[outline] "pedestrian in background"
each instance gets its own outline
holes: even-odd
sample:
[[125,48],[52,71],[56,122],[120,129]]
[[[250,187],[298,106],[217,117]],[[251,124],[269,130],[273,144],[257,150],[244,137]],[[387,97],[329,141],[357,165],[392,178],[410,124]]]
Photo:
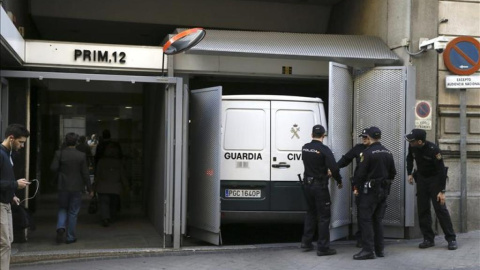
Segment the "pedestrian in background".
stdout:
[[78,215],[81,207],[82,193],[87,189],[91,198],[93,196],[87,163],[86,154],[75,149],[77,142],[77,135],[74,133],[68,133],[65,137],[65,148],[56,151],[54,158],[51,165],[51,170],[58,173],[58,201],[59,207],[57,225],[57,235],[56,239],[57,243],[65,243],[69,244],[77,241],[76,232],[76,227]]
[[[430,203],[432,203],[437,217],[445,235],[449,250],[457,250],[456,235],[453,228],[450,215],[445,203],[446,176],[444,162],[439,148],[433,143],[426,140],[426,132],[421,129],[413,129],[410,134],[404,136],[409,143],[407,158],[407,171],[409,184],[413,184],[414,180],[417,182],[417,205],[420,227],[424,240],[418,247],[422,249],[435,246],[434,239],[435,236],[432,227],[432,221]],[[416,172],[413,171],[414,159],[416,164]]]
[[[355,158],[355,164],[356,164],[352,179],[351,179],[353,187],[353,177],[356,175],[360,161],[360,154],[365,150],[368,145],[369,140],[367,134],[366,129],[363,129],[362,133],[358,136],[362,138],[362,143],[358,143],[345,154],[341,158],[337,163],[337,165],[340,169],[348,166]],[[356,246],[358,247],[362,247],[361,231],[360,230],[359,225],[360,227],[359,204],[358,196],[355,196],[355,202],[357,213],[357,223],[358,229],[355,235],[357,241]]]
[[361,135],[368,137],[368,147],[360,154],[360,163],[356,174],[353,181],[354,187],[354,194],[359,197],[360,219],[360,227],[362,239],[362,250],[352,257],[356,260],[374,259],[376,254],[377,257],[384,257],[384,241],[382,221],[387,207],[386,200],[390,190],[390,186],[396,174],[395,166],[393,156],[390,151],[380,144],[381,134],[381,130],[377,127],[373,126],[365,130]]
[[84,137],[83,135],[78,138],[78,143],[75,148],[81,152],[85,153],[86,154],[87,164],[90,167],[93,163],[93,157],[90,146],[88,144],[85,135]]
[[87,142],[88,146],[90,147],[92,156],[95,156],[96,153],[96,149],[98,144],[98,140],[96,134],[92,134],[90,139]]
[[15,191],[19,189],[24,189],[29,183],[25,178],[16,180],[15,177],[13,167],[14,166],[11,155],[13,151],[17,151],[24,147],[26,141],[30,134],[28,130],[23,125],[15,124],[7,126],[4,139],[0,147],[0,270],[8,270],[10,266],[11,246],[14,239],[12,218],[11,203],[20,204],[20,199],[15,195]]
[[318,228],[317,256],[326,256],[336,254],[336,250],[330,248],[330,234],[331,204],[330,195],[328,187],[329,181],[328,170],[330,170],[333,177],[337,182],[337,188],[342,189],[342,178],[340,174],[332,152],[328,147],[323,144],[325,136],[325,128],[320,125],[315,125],[312,130],[312,142],[305,144],[302,148],[302,158],[305,170],[303,180],[308,209],[305,217],[304,232],[302,237],[301,248],[305,251],[313,250],[313,240],[315,232]]
[[117,142],[112,140],[110,131],[107,129],[102,132],[102,136],[100,141],[97,146],[96,150],[95,159],[95,168],[101,158],[103,158],[106,147],[110,144],[116,144],[116,148],[117,146],[119,150],[120,148],[120,158],[123,158],[123,156],[120,144]]
[[99,160],[97,167],[95,178],[95,190],[98,194],[99,198],[99,207],[102,220],[102,224],[104,227],[108,227],[113,219],[114,221],[120,208],[120,196],[128,184],[126,174],[120,155],[120,149],[118,145],[112,143],[106,146],[102,159]]

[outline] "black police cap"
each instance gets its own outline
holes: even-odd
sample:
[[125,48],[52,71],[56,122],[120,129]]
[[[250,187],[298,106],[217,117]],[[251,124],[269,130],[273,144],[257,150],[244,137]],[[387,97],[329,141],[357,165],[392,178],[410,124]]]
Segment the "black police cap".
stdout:
[[373,126],[367,129],[369,130],[367,132],[368,136],[374,139],[380,139],[381,137],[381,130],[377,127]]
[[321,125],[315,125],[312,130],[312,134],[319,135],[323,135],[325,132],[325,128]]
[[364,128],[359,136],[360,137],[364,137],[368,136],[368,132],[369,128],[365,128],[365,130]]
[[413,129],[410,133],[405,136],[406,140],[410,142],[411,141],[420,140],[425,141],[426,139],[426,131],[422,129]]

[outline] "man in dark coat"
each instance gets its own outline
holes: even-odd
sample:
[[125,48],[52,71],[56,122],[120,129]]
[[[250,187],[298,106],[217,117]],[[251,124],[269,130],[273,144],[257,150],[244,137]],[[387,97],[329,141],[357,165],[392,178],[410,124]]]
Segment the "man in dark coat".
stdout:
[[[87,163],[86,154],[79,151],[75,148],[77,141],[77,135],[74,133],[68,133],[65,137],[65,148],[56,152],[51,165],[51,170],[59,175],[58,180],[58,200],[59,206],[57,226],[57,243],[65,242],[69,244],[77,241],[76,234],[76,227],[78,214],[80,210],[82,195],[86,188],[89,193],[90,197],[94,197],[91,185]],[[66,240],[65,238],[66,231]]]

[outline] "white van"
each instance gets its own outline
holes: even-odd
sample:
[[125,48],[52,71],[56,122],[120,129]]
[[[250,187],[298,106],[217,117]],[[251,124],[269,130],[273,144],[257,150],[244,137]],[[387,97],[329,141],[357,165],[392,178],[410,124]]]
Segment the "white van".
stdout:
[[262,95],[222,95],[222,86],[192,90],[190,97],[189,125],[188,196],[188,213],[189,235],[214,244],[221,244],[220,224],[233,223],[252,223],[267,222],[303,223],[306,208],[306,203],[298,176],[304,169],[300,150],[304,144],[311,141],[311,130],[314,125],[321,124],[327,129],[325,111],[323,101],[319,98],[312,98],[292,96]]
[[304,170],[301,154],[301,149],[304,144],[311,141],[311,130],[314,125],[321,124],[326,128],[326,120],[323,102],[320,98],[311,98],[291,96],[256,95],[238,95],[234,96],[222,96],[221,121],[222,126],[221,139],[220,184],[222,223],[241,221],[267,222],[273,220],[288,222],[296,221],[302,222],[306,205],[303,193],[298,177]]

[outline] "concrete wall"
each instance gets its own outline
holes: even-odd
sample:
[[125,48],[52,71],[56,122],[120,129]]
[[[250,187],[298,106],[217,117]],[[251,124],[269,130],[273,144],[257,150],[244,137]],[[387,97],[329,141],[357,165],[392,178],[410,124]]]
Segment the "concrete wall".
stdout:
[[29,36],[32,38],[37,38],[38,34],[34,26],[33,27],[29,12],[29,5],[28,0],[4,0],[0,1],[4,9],[11,18],[12,21],[23,37]]
[[[480,0],[448,1],[424,0],[345,0],[333,8],[327,33],[342,34],[373,35],[382,38],[394,52],[398,54],[403,60],[404,65],[414,65],[416,69],[416,100],[430,100],[434,109],[432,113],[432,130],[427,130],[427,139],[438,143],[443,152],[446,166],[450,167],[449,174],[450,180],[447,186],[447,203],[451,212],[455,230],[459,232],[460,224],[460,188],[459,125],[459,105],[458,90],[445,89],[445,77],[451,73],[443,65],[443,56],[435,51],[428,51],[417,56],[408,55],[402,45],[402,39],[406,38],[409,42],[409,52],[417,52],[420,38],[434,38],[440,35],[452,37],[463,35],[480,37]],[[477,208],[480,204],[480,140],[480,91],[477,89],[467,90],[467,109],[468,125],[467,148],[468,152],[467,163],[467,176],[468,188],[467,208],[468,213],[467,230],[475,230],[480,228],[480,215]],[[419,234],[418,228],[410,231],[410,236],[415,237]],[[440,22],[446,18],[448,22]]]
[[31,13],[39,17],[67,18],[81,20],[95,20],[117,22],[130,22],[150,24],[175,25],[181,27],[201,26],[207,28],[213,28],[299,32],[324,33],[330,12],[329,6],[317,5],[306,5],[277,1],[267,1],[209,0],[180,0],[172,1],[142,0],[140,5],[136,1],[126,0],[105,0],[101,1],[93,0],[78,1],[74,0],[36,0],[30,2]]
[[[460,134],[460,126],[459,89],[445,89],[445,77],[453,74],[447,70],[444,64],[443,57],[438,57],[438,94],[437,139],[446,161],[449,171],[450,180],[447,187],[447,200],[456,232],[460,230],[460,194],[461,186],[459,146]],[[480,203],[480,89],[467,89],[467,100],[467,205],[467,219],[466,223],[468,231],[480,229],[480,213],[478,209]],[[438,1],[438,19],[449,21],[438,24],[438,34],[453,38],[460,36],[472,36],[480,40],[480,0]],[[473,75],[480,76],[480,71]]]

